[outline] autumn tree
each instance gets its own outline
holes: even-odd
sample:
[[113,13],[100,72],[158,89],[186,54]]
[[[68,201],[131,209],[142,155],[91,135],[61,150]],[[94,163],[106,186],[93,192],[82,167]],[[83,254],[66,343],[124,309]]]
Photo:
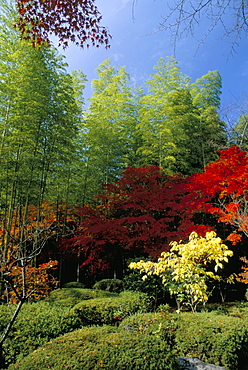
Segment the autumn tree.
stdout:
[[50,1],[38,0],[15,0],[18,15],[15,21],[15,26],[20,32],[21,38],[25,40],[30,40],[34,46],[38,46],[50,44],[50,37],[52,34],[58,37],[59,43],[63,48],[67,47],[70,41],[81,47],[88,47],[91,45],[98,47],[103,45],[108,49],[109,43],[111,37],[107,28],[101,26],[101,21],[102,17],[95,3],[95,0],[54,0]]
[[106,269],[119,270],[115,273],[122,274],[123,264],[126,258],[143,255],[157,257],[165,248],[169,248],[169,241],[185,236],[177,231],[177,225],[182,216],[174,209],[173,205],[179,203],[185,192],[182,186],[178,191],[178,186],[183,179],[178,175],[165,176],[157,166],[145,166],[137,167],[129,167],[125,170],[120,179],[105,186],[103,194],[97,197],[98,203],[95,207],[87,206],[78,209],[79,225],[74,236],[59,241],[59,247],[67,253],[74,253],[77,257],[80,253],[82,260],[82,267],[88,267],[92,273]]
[[248,212],[247,207],[248,201],[247,197],[248,165],[248,158],[247,153],[236,146],[220,151],[220,155],[217,160],[208,164],[203,173],[197,173],[188,178],[187,182],[189,191],[188,202],[196,212],[203,212],[211,214],[215,216],[217,221],[232,226],[233,232],[226,238],[234,243],[241,241],[242,233],[248,236]]
[[221,240],[214,232],[208,232],[205,237],[200,237],[196,232],[191,232],[188,243],[176,242],[171,242],[171,248],[169,252],[163,252],[157,262],[147,261],[133,262],[128,266],[132,269],[136,269],[145,274],[143,278],[154,274],[162,277],[163,284],[168,287],[170,293],[176,296],[179,311],[180,309],[180,303],[190,306],[192,312],[196,312],[196,309],[201,301],[204,305],[208,300],[209,295],[207,282],[208,279],[220,280],[220,276],[216,274],[219,268],[224,268],[224,263],[228,262],[228,257],[232,257],[233,253]]

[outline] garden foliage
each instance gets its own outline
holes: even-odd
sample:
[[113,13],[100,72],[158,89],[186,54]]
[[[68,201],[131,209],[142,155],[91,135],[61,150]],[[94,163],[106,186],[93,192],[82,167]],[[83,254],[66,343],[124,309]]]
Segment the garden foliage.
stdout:
[[[97,290],[73,288],[65,288],[53,291],[50,297],[40,301],[31,303],[26,303],[20,313],[8,337],[3,346],[4,357],[7,364],[12,363],[26,355],[38,347],[63,334],[80,328],[84,325],[109,324],[114,324],[127,316],[136,312],[149,310],[149,301],[147,297],[144,293],[134,292],[124,292],[120,294]],[[15,305],[8,306],[2,305],[0,308],[0,329],[2,332],[11,315],[11,309],[14,310]]]
[[[168,287],[170,293],[176,296],[178,304],[178,309],[180,309],[180,302],[190,306],[194,313],[199,302],[206,303],[208,299],[208,289],[207,280],[221,280],[220,276],[216,274],[219,268],[224,268],[224,263],[228,262],[228,257],[232,257],[233,253],[226,245],[222,243],[221,239],[217,237],[215,232],[211,232],[207,233],[205,238],[198,236],[196,232],[191,232],[188,243],[184,244],[181,242],[172,242],[170,252],[163,252],[157,262],[147,261],[132,262],[129,266],[132,269],[137,269],[144,273],[144,279],[149,275],[157,275],[162,277],[163,284]],[[208,267],[212,267],[212,270]]]
[[209,313],[198,313],[194,314],[185,312],[178,314],[170,314],[166,312],[141,314],[134,315],[123,320],[119,329],[134,333],[143,333],[151,335],[157,335],[172,346],[177,356],[185,356],[198,358],[205,362],[225,367],[228,370],[248,370],[248,337],[247,314],[247,309],[237,312],[237,310],[226,314],[216,311]]
[[86,328],[70,333],[51,341],[28,356],[15,365],[10,367],[9,370],[44,370],[49,368],[55,370],[61,370],[67,368],[74,370],[97,370],[101,368],[112,370],[124,370],[128,369],[137,370],[174,370],[179,369],[178,365],[169,345],[163,340],[153,335],[140,334],[134,335],[131,333],[120,331],[113,327],[106,326],[102,327],[94,327]]

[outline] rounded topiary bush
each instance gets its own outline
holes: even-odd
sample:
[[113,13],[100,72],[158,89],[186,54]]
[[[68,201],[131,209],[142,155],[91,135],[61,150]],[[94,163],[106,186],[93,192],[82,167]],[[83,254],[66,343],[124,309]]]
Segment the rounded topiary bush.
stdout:
[[116,293],[90,289],[74,288],[64,288],[60,289],[57,289],[51,292],[49,297],[44,300],[47,301],[52,304],[53,303],[57,305],[62,306],[72,307],[76,304],[82,301],[97,298],[110,297],[114,297],[119,295]]
[[88,300],[82,301],[76,305],[72,308],[81,319],[84,325],[95,325],[112,324],[124,318],[137,312],[145,312],[149,310],[149,306],[150,302],[146,294],[138,292],[131,292],[125,291],[114,297],[99,298]]
[[98,370],[102,368],[110,370],[175,370],[180,368],[170,348],[167,343],[154,335],[138,334],[127,333],[119,331],[115,328],[106,326],[104,327],[98,327],[84,328],[75,332],[67,334],[48,343],[23,359],[18,363],[9,367],[9,370],[43,370],[47,369],[58,370],[70,369],[71,370]]
[[65,288],[85,288],[85,285],[83,283],[79,282],[78,282],[72,281],[74,282],[69,282],[64,284],[62,287]]
[[123,291],[124,289],[124,284],[122,280],[118,279],[104,279],[99,281],[94,284],[93,289],[97,289],[106,291],[119,293]]
[[137,313],[125,318],[120,324],[119,328],[124,331],[128,332],[148,334],[150,335],[152,334],[157,336],[168,343],[171,347],[174,346],[176,329],[177,327],[177,321],[178,317],[174,315],[167,313],[162,312],[158,313]]
[[7,364],[15,362],[17,358],[25,356],[48,341],[66,333],[81,328],[82,326],[81,319],[77,316],[75,312],[68,307],[51,305],[47,302],[43,301],[32,303],[28,303],[24,304],[12,328],[6,341],[4,342],[3,347],[4,357]]
[[235,316],[219,314],[214,312],[208,313],[182,313],[178,315],[177,325],[175,335],[175,349],[178,356],[196,357],[203,361],[224,367],[228,370],[248,370],[248,328],[247,319]]

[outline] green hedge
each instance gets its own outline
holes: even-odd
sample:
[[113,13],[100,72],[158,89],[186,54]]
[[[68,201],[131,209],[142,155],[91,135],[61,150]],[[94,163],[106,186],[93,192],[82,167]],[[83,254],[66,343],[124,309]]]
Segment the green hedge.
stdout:
[[175,334],[177,326],[177,321],[178,317],[172,314],[160,312],[158,313],[137,313],[129,317],[126,317],[120,324],[119,329],[128,332],[139,333],[150,335],[154,335],[161,338],[173,348],[175,343]]
[[196,357],[206,362],[225,367],[228,370],[248,370],[248,322],[242,318],[228,315],[224,315],[213,313],[200,313],[196,314],[182,313],[177,321],[177,328],[175,334],[175,347],[178,355],[192,357]]
[[71,281],[73,282],[68,282],[64,284],[63,284],[62,288],[85,288],[85,285],[83,283],[75,281]]
[[161,339],[153,335],[146,335],[144,334],[134,335],[130,333],[119,332],[117,328],[104,326],[102,327],[96,327],[84,328],[75,332],[67,334],[48,343],[29,355],[18,363],[9,367],[9,370],[43,370],[47,369],[58,370],[70,369],[71,370],[98,370],[102,368],[110,370],[175,370],[179,368],[175,358],[171,351],[169,346]]
[[[136,314],[123,320],[119,328],[128,332],[136,332],[150,334],[155,334],[173,347],[178,357],[181,356],[195,357],[205,362],[225,367],[228,370],[248,370],[248,317],[247,310],[237,309],[233,308],[228,315],[219,314],[216,312],[191,314],[193,313],[182,313],[178,314],[160,313]],[[231,312],[238,314],[238,316],[232,316]]]
[[[82,327],[81,319],[71,309],[60,306],[51,305],[47,302],[41,302],[25,304],[22,309],[8,337],[3,346],[6,363],[13,363],[20,356],[25,356],[33,350],[42,345],[51,339],[63,334]],[[0,306],[0,319],[6,307]]]
[[124,284],[122,280],[118,279],[104,279],[95,283],[92,288],[94,289],[107,291],[112,292],[120,293],[121,292],[124,290]]
[[150,301],[145,293],[127,291],[120,293],[117,297],[100,299],[101,298],[83,301],[74,306],[74,310],[80,317],[84,325],[93,325],[112,324],[116,321],[122,320],[125,317],[133,314],[139,311],[145,312],[149,310]]
[[[122,315],[127,315],[139,310],[145,310],[148,306],[148,302],[145,294],[133,292],[124,292],[119,295],[102,291],[96,291],[88,289],[66,289],[57,290],[52,293],[50,298],[33,303],[25,303],[11,331],[7,340],[4,344],[4,348],[5,358],[8,364],[15,362],[19,358],[25,356],[32,351],[47,342],[63,334],[80,328],[84,325],[92,325],[108,323],[113,324],[117,322],[113,319],[117,316],[117,321],[122,318]],[[3,305],[0,308],[0,327],[2,332],[5,328],[11,316],[11,312],[7,306]],[[72,304],[74,301],[82,303],[77,304],[74,310]],[[92,298],[103,295],[103,298]],[[15,308],[13,304],[12,308],[13,312]]]
[[61,305],[69,307],[72,307],[83,300],[87,300],[97,298],[114,297],[118,297],[117,293],[110,292],[98,290],[89,289],[75,288],[64,288],[60,289],[57,289],[51,292],[49,297],[44,300],[52,304]]

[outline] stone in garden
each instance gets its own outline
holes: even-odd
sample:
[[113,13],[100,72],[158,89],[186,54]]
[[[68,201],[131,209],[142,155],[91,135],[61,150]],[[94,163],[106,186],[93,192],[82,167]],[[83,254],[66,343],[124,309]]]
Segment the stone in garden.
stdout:
[[196,358],[183,357],[179,357],[177,360],[180,366],[181,370],[225,370],[225,368],[223,367],[217,366],[212,364],[208,364]]

